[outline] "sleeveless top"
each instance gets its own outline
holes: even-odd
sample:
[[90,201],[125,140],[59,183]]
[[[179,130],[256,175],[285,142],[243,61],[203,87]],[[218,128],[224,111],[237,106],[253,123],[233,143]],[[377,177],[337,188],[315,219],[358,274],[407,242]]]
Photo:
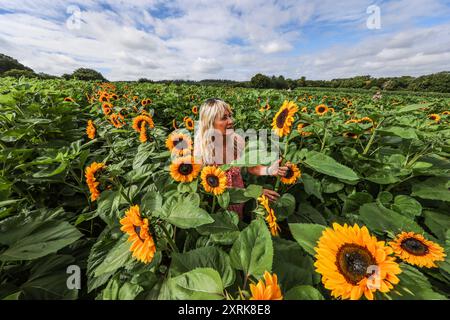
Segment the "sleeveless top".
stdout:
[[[230,188],[243,188],[245,187],[241,173],[241,168],[239,167],[232,167],[225,172],[227,179],[227,187]],[[242,204],[230,204],[227,209],[234,212],[238,213],[238,214],[241,220],[243,217],[244,203],[240,203]]]

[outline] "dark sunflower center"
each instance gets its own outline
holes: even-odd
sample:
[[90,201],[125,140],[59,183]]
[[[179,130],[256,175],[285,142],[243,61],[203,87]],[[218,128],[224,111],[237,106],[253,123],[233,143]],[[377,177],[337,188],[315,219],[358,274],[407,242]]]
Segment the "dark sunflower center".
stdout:
[[214,188],[219,186],[219,180],[217,176],[213,175],[208,175],[206,178],[206,180],[209,186],[213,187]]
[[291,167],[288,167],[288,169],[285,176],[286,179],[290,179],[294,174],[294,172]]
[[318,113],[322,113],[326,110],[325,109],[324,107],[319,107],[318,111],[320,112]]
[[283,128],[288,115],[288,109],[284,109],[278,116],[276,120],[276,124],[278,128]]
[[139,238],[139,239],[143,240],[140,235],[141,227],[139,226],[134,226],[134,230],[136,234]]
[[349,283],[356,285],[359,281],[368,276],[367,271],[369,266],[375,265],[375,260],[368,250],[361,246],[353,244],[344,244],[338,251],[337,255],[336,264],[340,272]]
[[425,244],[418,240],[413,238],[408,238],[403,241],[402,240],[401,247],[409,253],[417,256],[421,256],[425,255],[429,252],[428,248]]
[[192,173],[193,169],[193,168],[192,164],[190,164],[184,163],[180,165],[178,170],[180,174],[184,175],[188,175]]

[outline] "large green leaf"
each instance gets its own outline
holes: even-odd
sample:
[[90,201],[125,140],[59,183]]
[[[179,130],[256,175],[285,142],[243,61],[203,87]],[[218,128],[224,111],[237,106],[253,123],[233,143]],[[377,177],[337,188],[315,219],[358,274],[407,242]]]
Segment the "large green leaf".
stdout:
[[326,227],[322,225],[317,224],[301,223],[290,223],[289,226],[292,234],[294,238],[303,249],[309,254],[314,256],[316,254],[314,249],[316,246],[318,241]]
[[418,139],[418,137],[414,129],[412,128],[407,128],[395,126],[387,128],[383,128],[382,130],[379,130],[380,133],[394,135],[400,137],[404,139]]
[[77,229],[67,222],[63,221],[48,221],[41,224],[30,234],[14,243],[5,251],[0,256],[0,260],[4,261],[19,260],[30,260],[45,256],[46,254],[54,253],[82,237],[82,235]]
[[184,253],[173,253],[170,269],[171,275],[174,276],[190,271],[196,268],[210,267],[218,271],[221,276],[225,288],[233,284],[235,279],[235,272],[231,265],[229,256],[221,249],[214,247],[205,247],[197,249]]
[[156,210],[154,214],[176,226],[183,229],[194,228],[206,224],[214,222],[213,218],[203,209],[199,207],[199,201],[197,194],[189,194],[188,196],[182,197],[174,197],[170,199],[163,205],[161,209]]
[[351,181],[355,181],[359,180],[358,175],[350,168],[339,163],[332,158],[322,153],[314,151],[310,151],[307,155],[305,162],[308,166],[317,171],[321,173],[341,179]]
[[322,196],[322,190],[320,181],[319,181],[315,179],[311,176],[305,173],[303,173],[301,179],[304,185],[305,191],[308,195],[313,195],[319,199],[323,202],[324,202],[324,200]]
[[446,233],[450,228],[450,218],[448,214],[447,215],[435,212],[429,210],[425,210],[424,213],[425,220],[424,222],[427,226],[440,240],[444,242],[446,237]]
[[392,205],[392,209],[399,213],[412,219],[413,219],[417,216],[421,215],[422,211],[422,207],[420,203],[415,199],[406,195],[397,195],[394,200],[394,204]]
[[377,203],[370,203],[368,204],[364,204],[359,210],[360,220],[372,231],[382,234],[388,232],[392,236],[400,232],[404,231],[408,232],[412,231],[418,233],[424,233],[423,229],[413,220],[392,210],[388,209]]
[[412,195],[425,199],[446,201],[450,202],[450,180],[446,177],[432,177],[422,182],[417,182],[413,184],[412,191]]
[[230,254],[231,262],[234,267],[245,272],[246,275],[252,275],[256,278],[261,277],[265,271],[272,271],[273,249],[271,235],[265,222],[261,219],[257,219],[252,221],[250,225],[243,230],[233,245]]
[[95,269],[94,276],[98,277],[105,274],[113,272],[122,267],[123,267],[128,260],[131,259],[131,254],[130,250],[131,243],[126,241],[127,237],[125,234],[108,253],[100,265]]
[[300,285],[291,289],[285,294],[284,299],[287,300],[324,300],[324,299],[321,293],[315,288],[309,285]]
[[221,278],[218,272],[211,268],[198,268],[182,274],[173,278],[168,279],[166,282],[165,287],[159,298],[166,298],[176,300],[220,300],[224,298],[223,293],[224,289]]

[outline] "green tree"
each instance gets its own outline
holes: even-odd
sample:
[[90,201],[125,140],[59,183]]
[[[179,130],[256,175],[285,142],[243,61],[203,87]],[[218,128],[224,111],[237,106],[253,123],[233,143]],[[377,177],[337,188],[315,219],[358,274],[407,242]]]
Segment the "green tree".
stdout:
[[259,73],[252,77],[250,82],[252,87],[257,88],[269,88],[271,84],[271,80],[269,77]]
[[33,72],[32,68],[27,67],[20,63],[15,59],[6,55],[2,54],[0,54],[0,74],[4,74],[3,73],[13,69],[18,70],[27,70]]
[[100,72],[97,71],[92,69],[84,68],[79,68],[72,73],[71,78],[74,79],[89,81],[91,80],[106,81],[107,81]]

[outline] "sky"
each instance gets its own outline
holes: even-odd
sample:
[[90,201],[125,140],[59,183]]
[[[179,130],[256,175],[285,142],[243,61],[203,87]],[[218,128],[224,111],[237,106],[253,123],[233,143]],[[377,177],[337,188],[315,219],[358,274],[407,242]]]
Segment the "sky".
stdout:
[[364,75],[379,77],[410,75],[415,76],[450,70],[450,0],[411,0],[381,1],[349,0],[345,1],[327,0],[291,0],[281,1],[259,0],[175,0],[171,1],[149,0],[114,0],[92,1],[32,0],[12,1],[0,0],[0,53],[11,56],[35,71],[59,75],[84,67],[98,69],[108,80],[167,79],[225,79],[245,81],[257,73],[269,75],[282,75],[287,78],[297,79],[303,76],[311,80],[340,78]]

